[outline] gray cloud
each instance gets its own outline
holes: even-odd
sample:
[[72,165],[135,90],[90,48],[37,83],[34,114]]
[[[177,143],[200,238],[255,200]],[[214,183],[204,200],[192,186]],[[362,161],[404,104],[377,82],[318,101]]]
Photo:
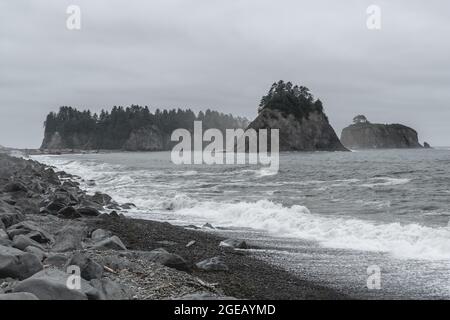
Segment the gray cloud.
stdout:
[[[260,98],[274,81],[283,79],[307,86],[324,102],[326,111],[337,133],[350,122],[355,114],[364,113],[373,122],[399,122],[417,128],[421,139],[436,145],[448,145],[450,112],[450,77],[449,68],[450,44],[447,39],[450,29],[449,17],[450,5],[447,1],[382,1],[350,0],[345,2],[328,0],[310,1],[286,0],[279,1],[255,0],[226,1],[222,0],[106,0],[38,1],[13,0],[0,2],[0,144],[21,147],[38,147],[43,135],[42,123],[47,113],[64,104],[96,110],[134,103],[156,107],[189,107],[195,110],[211,108],[253,118]],[[366,27],[366,8],[374,2],[382,8],[382,30],[369,32]],[[69,32],[66,28],[66,7],[71,4],[80,5],[82,12],[82,30]]]

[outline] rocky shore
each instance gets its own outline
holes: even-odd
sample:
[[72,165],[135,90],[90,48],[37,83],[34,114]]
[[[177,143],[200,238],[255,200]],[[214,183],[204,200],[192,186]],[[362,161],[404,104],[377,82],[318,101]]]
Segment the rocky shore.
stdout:
[[238,240],[221,238],[206,232],[153,221],[131,219],[120,213],[134,204],[118,204],[107,194],[97,193],[90,195],[80,189],[78,181],[82,179],[31,160],[16,158],[0,153],[0,300],[74,300],[165,299],[342,299],[346,297],[334,291],[300,279],[282,270],[255,259],[246,250],[252,245]]

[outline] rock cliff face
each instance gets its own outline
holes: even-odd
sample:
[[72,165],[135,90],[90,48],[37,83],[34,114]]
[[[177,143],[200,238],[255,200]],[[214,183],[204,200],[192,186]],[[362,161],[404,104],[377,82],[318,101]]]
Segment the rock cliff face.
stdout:
[[66,149],[76,149],[87,150],[96,149],[93,139],[90,135],[81,133],[76,133],[69,137],[62,137],[59,132],[54,132],[53,134],[45,134],[41,149],[55,150]]
[[417,132],[412,128],[399,124],[375,124],[366,122],[368,123],[359,123],[351,125],[343,129],[341,137],[342,142],[347,148],[354,149],[372,149],[395,148],[422,148],[422,146],[419,142]]
[[258,116],[248,127],[256,130],[263,129],[279,129],[279,137],[280,151],[348,151],[342,144],[339,139],[334,130],[329,123],[325,114],[317,111],[312,112],[306,117],[300,120],[291,114],[287,115],[277,110],[265,109],[260,112]]
[[63,149],[64,147],[61,137],[59,133],[60,132],[56,132],[52,134],[46,134],[44,137],[44,139],[41,148],[46,149]]
[[158,128],[154,127],[149,127],[147,128],[142,128],[132,131],[128,139],[125,143],[123,148],[128,151],[157,151],[166,150],[167,148],[168,141],[170,138],[162,133]]
[[[170,143],[170,137],[162,132],[157,127],[146,127],[144,128],[140,128],[132,131],[120,149],[128,151],[159,151],[168,150]],[[67,139],[63,139],[58,131],[50,135],[46,135],[42,144],[41,149],[52,150],[74,149],[85,150],[91,150],[100,149],[97,143],[93,142],[91,137],[83,135],[75,134],[69,137],[70,141],[66,141]]]

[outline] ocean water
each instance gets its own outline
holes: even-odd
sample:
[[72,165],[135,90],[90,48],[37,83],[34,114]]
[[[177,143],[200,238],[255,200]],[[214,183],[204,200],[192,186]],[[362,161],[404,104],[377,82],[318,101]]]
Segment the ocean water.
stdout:
[[[450,299],[450,149],[442,148],[429,150],[387,150],[347,152],[280,153],[280,171],[275,173],[263,167],[252,165],[179,166],[170,163],[170,152],[89,154],[83,155],[37,156],[33,158],[89,180],[95,180],[96,186],[81,185],[90,192],[101,191],[110,194],[118,203],[132,202],[138,206],[124,213],[133,217],[165,221],[181,225],[202,225],[209,222],[219,229],[211,231],[224,235],[248,239],[262,248],[251,251],[255,256],[286,269],[303,277],[334,288],[342,292],[363,298],[426,299]],[[368,270],[371,265],[380,268],[381,289],[367,288]]]

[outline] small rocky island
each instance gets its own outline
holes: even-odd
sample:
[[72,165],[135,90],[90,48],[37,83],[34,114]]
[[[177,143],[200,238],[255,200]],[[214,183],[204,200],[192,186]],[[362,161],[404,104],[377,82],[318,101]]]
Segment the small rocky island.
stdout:
[[[354,149],[380,149],[403,148],[423,148],[423,146],[419,143],[418,134],[414,129],[401,124],[378,124],[369,122],[366,117],[362,115],[358,115],[353,120],[353,124],[343,129],[341,137],[341,141],[347,148]],[[429,144],[425,142],[425,146],[429,148]]]
[[279,129],[279,137],[280,151],[348,151],[342,144],[329,122],[327,117],[323,110],[322,102],[319,99],[315,100],[308,88],[301,86],[294,85],[289,82],[280,81],[273,84],[267,95],[263,97],[260,104],[258,116],[248,127],[257,130],[262,129]]

